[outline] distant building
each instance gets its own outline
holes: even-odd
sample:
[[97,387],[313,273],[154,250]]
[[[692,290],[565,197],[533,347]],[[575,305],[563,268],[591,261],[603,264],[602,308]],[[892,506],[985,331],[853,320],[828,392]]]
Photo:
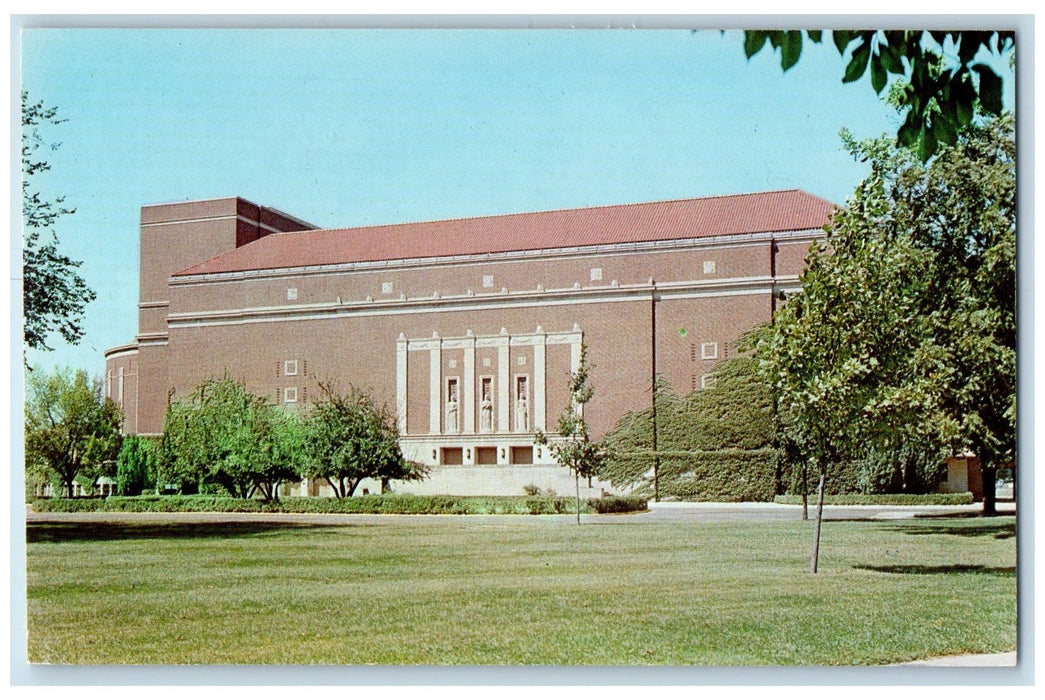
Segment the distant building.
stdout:
[[[712,384],[716,363],[730,356],[740,333],[771,317],[779,292],[796,289],[807,249],[830,218],[834,204],[798,190],[323,231],[295,217],[236,198],[142,207],[139,333],[133,343],[106,351],[106,394],[124,406],[127,433],[160,433],[170,389],[182,396],[208,376],[230,375],[244,380],[250,390],[296,411],[320,398],[319,382],[364,387],[397,411],[405,456],[435,467],[430,480],[397,488],[415,492],[520,494],[526,484],[572,491],[572,480],[533,439],[535,430],[552,428],[568,400],[567,379],[586,343],[596,392],[585,416],[597,437],[609,430],[623,413],[648,407],[654,370],[682,393]],[[302,484],[303,493],[324,494],[320,484]]]

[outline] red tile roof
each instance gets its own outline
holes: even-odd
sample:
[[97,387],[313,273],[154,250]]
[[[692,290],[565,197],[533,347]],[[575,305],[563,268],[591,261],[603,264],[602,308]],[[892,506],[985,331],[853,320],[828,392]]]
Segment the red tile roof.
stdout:
[[736,234],[817,229],[826,224],[836,205],[798,189],[748,194],[437,221],[273,234],[174,274],[179,275],[202,274],[390,260],[524,251],[623,243],[700,238]]

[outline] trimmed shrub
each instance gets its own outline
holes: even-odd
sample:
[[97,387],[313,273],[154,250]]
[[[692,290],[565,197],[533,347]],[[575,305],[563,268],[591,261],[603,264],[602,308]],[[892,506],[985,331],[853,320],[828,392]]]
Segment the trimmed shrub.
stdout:
[[[861,470],[858,464],[846,462],[828,464],[825,482],[825,495],[834,495],[861,494]],[[797,495],[800,501],[802,490],[802,478],[800,465],[788,465],[781,459],[780,468],[780,485],[787,487],[780,489],[791,495]],[[815,466],[810,466],[807,471],[805,487],[807,494],[815,496],[817,490],[819,475]]]
[[[720,449],[722,450],[659,452],[658,484],[660,498],[667,500],[729,502],[756,501],[771,501],[776,494],[777,476],[777,451],[773,449],[746,450],[738,449]],[[631,490],[634,495],[649,498],[653,493],[653,452],[610,455],[614,471],[632,473]]]
[[[661,377],[657,382],[658,485],[662,499],[702,501],[769,501],[778,491],[777,455],[772,395],[769,387],[757,377],[754,359],[744,356],[736,356],[720,362],[715,368],[716,383],[711,387],[678,397]],[[606,464],[598,475],[619,488],[641,496],[653,496],[652,410],[647,410],[625,414],[604,440],[608,453]]]
[[[286,498],[279,501],[266,501],[209,495],[173,496],[112,497],[105,499],[39,499],[33,502],[33,510],[37,512],[238,512],[346,514],[566,514],[574,512],[575,500],[566,497],[462,496],[423,496],[403,494],[376,494],[342,499],[326,498]],[[582,504],[582,512],[588,512],[586,504]]]
[[640,512],[648,510],[648,500],[646,497],[632,496],[607,496],[600,498],[593,498],[588,500],[588,508],[596,513],[604,514],[613,513],[617,513]]
[[[824,503],[828,505],[966,505],[974,503],[973,494],[968,492],[961,493],[921,494],[851,494],[831,495],[825,494]],[[801,504],[801,495],[782,495],[775,498],[774,502],[782,504],[795,505]],[[815,502],[815,497],[809,501],[811,505]]]

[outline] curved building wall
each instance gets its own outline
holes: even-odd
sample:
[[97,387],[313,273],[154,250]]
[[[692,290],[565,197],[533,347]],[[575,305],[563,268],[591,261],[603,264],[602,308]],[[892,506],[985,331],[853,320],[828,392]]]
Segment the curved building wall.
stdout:
[[138,400],[139,392],[138,369],[138,350],[135,344],[111,349],[105,353],[105,396],[118,404],[123,412],[123,434],[138,434]]

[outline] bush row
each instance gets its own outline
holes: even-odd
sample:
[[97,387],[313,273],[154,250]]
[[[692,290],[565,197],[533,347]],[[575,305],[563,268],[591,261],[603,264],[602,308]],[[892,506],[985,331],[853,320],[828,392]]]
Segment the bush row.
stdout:
[[[974,502],[972,493],[968,492],[961,493],[913,494],[825,494],[824,503],[828,505],[967,505]],[[784,504],[802,504],[801,495],[783,495],[775,497],[774,502]],[[809,505],[814,505],[816,501],[816,494],[811,494],[808,498]]]
[[599,513],[618,513],[639,512],[648,510],[648,499],[643,496],[605,496],[607,497],[589,499],[587,503],[589,510]]
[[[35,512],[225,512],[395,514],[518,514],[522,515],[563,514],[575,512],[576,502],[569,497],[527,496],[427,496],[401,494],[359,496],[345,499],[323,498],[285,498],[278,501],[266,501],[215,496],[152,496],[66,499],[62,498],[35,500],[32,505]],[[608,497],[582,501],[582,512],[617,513],[646,509],[646,498]]]

